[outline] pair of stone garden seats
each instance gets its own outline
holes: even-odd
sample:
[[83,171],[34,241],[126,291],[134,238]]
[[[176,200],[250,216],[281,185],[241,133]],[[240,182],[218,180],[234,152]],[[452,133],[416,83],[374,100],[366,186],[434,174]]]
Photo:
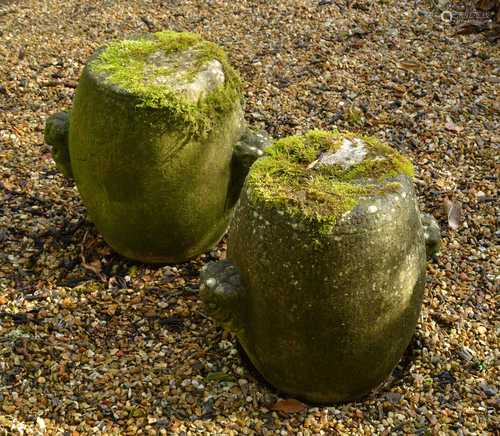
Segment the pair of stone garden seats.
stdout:
[[220,48],[194,34],[167,31],[111,43],[91,56],[81,76],[71,113],[60,113],[48,118],[45,134],[59,169],[75,181],[90,217],[107,242],[121,255],[144,262],[162,263],[183,262],[208,250],[220,240],[229,226],[227,260],[206,265],[201,272],[200,294],[213,318],[235,334],[255,366],[269,382],[285,393],[311,402],[328,403],[359,398],[383,381],[397,363],[412,337],[420,311],[425,279],[426,239],[436,244],[439,230],[429,217],[421,217],[412,186],[413,169],[409,160],[374,138],[349,133],[314,131],[272,142],[266,135],[254,132],[245,125],[242,108],[242,84]]

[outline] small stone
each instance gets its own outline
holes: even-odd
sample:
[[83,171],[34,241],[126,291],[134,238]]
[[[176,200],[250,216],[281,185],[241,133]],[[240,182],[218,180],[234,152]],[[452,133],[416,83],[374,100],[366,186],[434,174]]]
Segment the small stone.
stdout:
[[205,281],[207,287],[212,289],[213,288],[217,285],[217,280],[214,278],[210,278]]
[[464,346],[459,350],[458,349],[457,353],[460,357],[462,359],[467,362],[469,362],[473,360],[474,356],[475,353],[470,349]]
[[[156,51],[148,57],[145,68],[145,77],[154,77],[153,82],[157,85],[167,86],[176,91],[184,95],[186,99],[195,103],[206,96],[213,89],[224,84],[225,78],[223,67],[219,61],[214,59],[207,62],[200,67],[197,66],[199,56],[195,47],[194,49],[189,49],[181,53],[175,52],[167,55],[161,50]],[[193,78],[186,79],[186,71],[196,68],[200,68]],[[165,74],[157,73],[164,70]]]
[[395,392],[390,392],[386,394],[386,397],[390,402],[395,404],[400,402],[402,397],[403,396],[399,393]]
[[37,417],[36,421],[37,425],[42,433],[44,433],[46,429],[46,427],[45,420],[41,417]]
[[479,386],[481,389],[488,397],[492,397],[496,396],[498,391],[497,390],[494,386],[489,385],[488,383],[484,381],[480,381],[479,384]]
[[481,325],[480,324],[477,328],[478,333],[481,335],[485,335],[487,332],[487,331],[486,327],[485,327]]

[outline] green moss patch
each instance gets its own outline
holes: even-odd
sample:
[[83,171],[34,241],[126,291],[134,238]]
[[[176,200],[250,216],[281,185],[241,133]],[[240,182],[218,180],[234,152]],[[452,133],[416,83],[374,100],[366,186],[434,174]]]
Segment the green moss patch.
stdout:
[[[121,40],[112,42],[90,62],[88,67],[95,73],[104,75],[106,83],[113,84],[138,97],[137,107],[160,109],[170,115],[169,123],[184,129],[189,136],[206,137],[218,122],[242,102],[242,86],[238,74],[230,65],[226,55],[221,48],[195,34],[164,31],[145,36],[137,39]],[[190,68],[185,71],[180,79],[184,81],[192,81],[198,72],[209,61],[216,60],[221,63],[225,78],[224,83],[214,89],[207,95],[195,102],[186,99],[181,93],[162,83],[153,79],[171,74],[179,65],[156,66],[152,65],[150,57],[158,52],[167,57],[177,52],[183,52],[189,49],[195,58]]]
[[[317,226],[321,233],[329,233],[340,216],[351,211],[358,203],[361,198],[379,196],[399,190],[400,184],[393,178],[400,175],[414,176],[411,162],[389,146],[371,137],[362,136],[347,132],[313,130],[301,136],[291,136],[279,140],[266,150],[266,156],[256,162],[249,173],[247,180],[250,201],[255,204],[262,202],[269,206],[274,206],[301,221],[307,221]],[[352,141],[362,145],[364,156],[356,163],[345,165],[340,163],[326,164],[321,160],[326,156],[330,156],[330,162],[336,159],[331,157],[341,150],[342,146]]]

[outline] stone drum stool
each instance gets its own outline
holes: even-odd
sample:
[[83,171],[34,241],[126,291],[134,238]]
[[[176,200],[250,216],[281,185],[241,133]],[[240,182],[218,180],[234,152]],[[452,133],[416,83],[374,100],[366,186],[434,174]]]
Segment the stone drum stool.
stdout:
[[47,119],[45,141],[53,146],[53,155],[59,169],[66,175],[74,178],[90,218],[108,243],[121,255],[144,262],[180,262],[202,253],[218,242],[224,233],[248,169],[267,143],[267,139],[246,129],[242,116],[240,79],[220,48],[194,34],[165,31],[141,37],[112,42],[91,57],[82,73],[71,113],[59,113]]
[[426,249],[424,231],[411,180],[413,169],[410,161],[388,146],[372,138],[348,133],[313,131],[301,136],[294,136],[278,140],[252,167],[247,178],[229,231],[228,259],[205,267],[201,275],[201,296],[210,314],[221,324],[235,333],[253,364],[272,385],[292,396],[316,403],[329,403],[356,399],[366,394],[386,378],[399,360],[413,335],[421,307],[425,278]]

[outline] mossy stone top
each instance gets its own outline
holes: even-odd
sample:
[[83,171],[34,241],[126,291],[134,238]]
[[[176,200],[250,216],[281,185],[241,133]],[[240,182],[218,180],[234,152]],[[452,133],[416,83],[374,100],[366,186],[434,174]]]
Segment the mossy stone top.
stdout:
[[74,178],[90,217],[106,241],[121,255],[144,262],[181,262],[202,253],[215,244],[225,232],[237,195],[229,194],[235,178],[231,165],[235,146],[244,130],[241,84],[237,74],[230,65],[222,49],[194,34],[165,31],[131,39],[115,41],[100,49],[91,57],[81,75],[69,121],[69,159]]
[[94,73],[102,76],[107,84],[113,85],[121,91],[136,96],[138,107],[166,109],[172,114],[172,122],[194,136],[206,136],[218,121],[222,117],[241,103],[242,96],[239,76],[229,63],[224,51],[219,47],[196,34],[184,32],[163,31],[132,39],[121,40],[113,42],[95,55],[88,64],[89,69]]
[[[266,156],[255,163],[247,179],[246,187],[250,203],[276,208],[296,221],[298,226],[302,223],[322,234],[328,233],[361,202],[399,191],[401,187],[399,177],[413,176],[413,168],[411,162],[395,150],[374,138],[347,132],[313,130],[301,136],[291,136],[279,140],[266,152]],[[377,207],[372,205],[370,211]]]

